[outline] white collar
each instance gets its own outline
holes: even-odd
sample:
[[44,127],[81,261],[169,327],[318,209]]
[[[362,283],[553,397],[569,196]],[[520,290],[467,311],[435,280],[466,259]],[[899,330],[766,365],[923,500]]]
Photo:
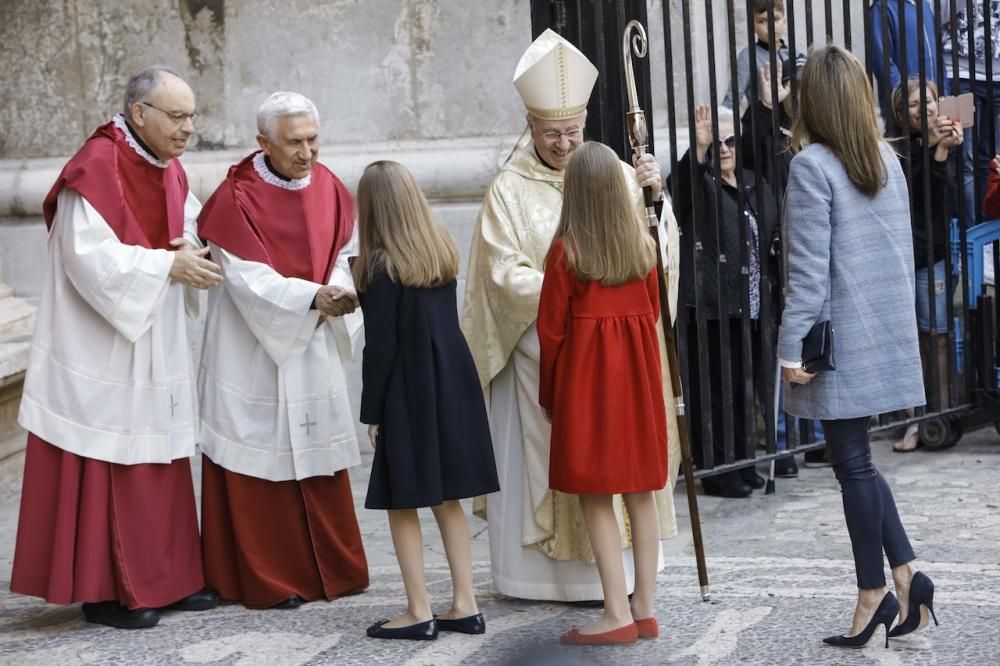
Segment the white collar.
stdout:
[[113,124],[123,132],[126,141],[133,150],[151,164],[164,169],[169,166],[169,162],[158,159],[151,154],[138,143],[133,135],[124,118],[121,114],[116,114],[112,120]]
[[275,175],[267,165],[265,161],[265,156],[263,152],[258,152],[254,157],[252,161],[255,170],[260,178],[268,184],[284,189],[293,191],[303,189],[309,186],[311,182],[311,174],[299,179],[295,179],[285,180]]

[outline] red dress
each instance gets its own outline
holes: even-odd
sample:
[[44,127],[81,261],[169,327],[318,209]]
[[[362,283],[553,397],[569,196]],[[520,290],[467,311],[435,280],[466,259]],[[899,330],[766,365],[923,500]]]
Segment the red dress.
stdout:
[[656,328],[659,311],[658,287],[655,267],[646,278],[611,287],[580,279],[566,265],[562,241],[555,240],[547,262],[536,325],[541,347],[539,404],[552,414],[549,484],[551,489],[574,494],[609,494],[662,490],[667,481],[667,435],[658,338]]

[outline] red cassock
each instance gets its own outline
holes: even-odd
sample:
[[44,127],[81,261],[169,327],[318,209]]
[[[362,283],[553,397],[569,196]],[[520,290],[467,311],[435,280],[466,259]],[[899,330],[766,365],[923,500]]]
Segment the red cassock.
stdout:
[[[207,583],[224,599],[238,601],[251,608],[266,608],[297,594],[305,600],[330,599],[361,591],[368,586],[368,572],[347,471],[300,480],[276,481],[263,480],[224,469],[204,455],[202,491],[202,531]],[[326,283],[340,250],[352,236],[354,220],[354,202],[348,190],[327,168],[316,164],[308,188],[287,190],[264,182],[255,171],[251,155],[231,168],[226,180],[208,200],[199,218],[199,235],[245,260],[265,263],[284,276]]]
[[[180,459],[168,464],[115,464],[76,455],[29,433],[11,587],[13,592],[41,597],[52,603],[116,601],[130,609],[166,606],[204,588],[200,543],[189,459]],[[183,235],[183,208],[189,187],[182,166],[172,159],[166,169],[152,165],[128,146],[121,131],[110,122],[96,131],[66,166],[44,202],[43,211],[49,228],[55,219],[57,196],[64,186],[80,193],[100,214],[123,243],[150,248],[169,249],[169,240]]]
[[542,288],[537,323],[541,351],[539,404],[553,415],[548,483],[552,489],[573,494],[613,494],[664,489],[667,478],[666,414],[663,395],[659,346],[656,328],[659,311],[658,287],[655,267],[646,278],[615,286],[603,286],[598,282],[581,280],[566,264],[562,240],[555,241],[549,254]]

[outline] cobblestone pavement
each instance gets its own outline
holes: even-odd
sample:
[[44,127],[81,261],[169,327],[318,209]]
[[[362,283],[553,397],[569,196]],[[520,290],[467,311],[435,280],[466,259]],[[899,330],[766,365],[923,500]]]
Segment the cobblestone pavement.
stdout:
[[[361,509],[367,478],[367,466],[354,473],[354,491],[371,568],[371,587],[366,593],[328,603],[311,603],[292,611],[249,611],[234,605],[203,613],[168,613],[154,629],[130,633],[83,623],[78,607],[49,606],[38,600],[0,592],[0,663],[72,666],[79,664],[392,664],[396,666],[506,664],[561,666],[592,664],[901,664],[984,665],[1000,663],[1000,437],[990,428],[967,436],[951,451],[893,454],[885,440],[874,444],[876,462],[887,477],[923,569],[935,580],[939,627],[931,627],[907,639],[892,640],[889,650],[878,640],[860,651],[844,651],[822,645],[821,637],[846,630],[854,603],[853,570],[837,485],[829,469],[803,469],[798,480],[779,481],[776,495],[733,501],[700,496],[712,592],[711,603],[700,601],[687,519],[682,517],[682,536],[665,543],[668,564],[659,577],[657,613],[665,630],[661,639],[618,648],[561,648],[556,637],[572,625],[584,623],[599,611],[574,605],[522,602],[491,593],[485,523],[473,518],[475,575],[489,631],[485,636],[444,635],[434,643],[379,641],[364,637],[367,624],[400,611],[404,599],[384,514]],[[439,609],[449,602],[449,580],[443,552],[427,512],[427,579]],[[9,495],[0,506],[0,587],[7,590],[17,515],[16,495]],[[676,497],[679,509],[687,509],[682,487]]]

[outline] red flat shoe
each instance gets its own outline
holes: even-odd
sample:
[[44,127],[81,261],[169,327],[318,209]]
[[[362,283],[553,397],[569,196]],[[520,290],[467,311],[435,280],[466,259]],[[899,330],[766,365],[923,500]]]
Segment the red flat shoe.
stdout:
[[635,620],[639,639],[655,639],[659,637],[659,626],[654,616],[646,619]]
[[617,629],[597,634],[582,634],[575,628],[561,636],[561,643],[569,645],[612,645],[631,644],[636,642],[639,636],[637,627],[634,622]]

